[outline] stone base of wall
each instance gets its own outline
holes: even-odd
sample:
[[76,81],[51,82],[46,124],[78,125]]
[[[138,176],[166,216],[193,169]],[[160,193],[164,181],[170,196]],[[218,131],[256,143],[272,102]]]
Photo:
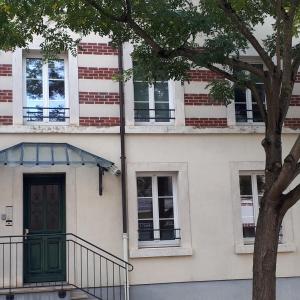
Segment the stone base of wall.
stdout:
[[[67,300],[71,300],[70,293],[68,291],[65,298],[59,298],[57,290],[56,292],[44,292],[38,293],[40,292],[33,293],[29,293],[21,294],[15,293],[14,296],[14,300],[62,300],[60,299]],[[0,295],[0,300],[6,300],[6,295]]]
[[[185,299],[190,300],[251,300],[251,280],[229,280],[227,281],[192,282],[182,283],[158,284],[141,285],[131,286],[130,289],[130,300],[181,300]],[[292,278],[279,278],[277,284],[277,300],[299,300],[300,290],[300,277],[294,277]]]

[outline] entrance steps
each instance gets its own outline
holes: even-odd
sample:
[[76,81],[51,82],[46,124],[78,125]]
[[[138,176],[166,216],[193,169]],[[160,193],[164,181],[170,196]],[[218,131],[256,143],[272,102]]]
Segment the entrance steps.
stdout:
[[90,300],[95,299],[95,298],[87,294],[80,290],[72,290],[70,293],[70,300]]

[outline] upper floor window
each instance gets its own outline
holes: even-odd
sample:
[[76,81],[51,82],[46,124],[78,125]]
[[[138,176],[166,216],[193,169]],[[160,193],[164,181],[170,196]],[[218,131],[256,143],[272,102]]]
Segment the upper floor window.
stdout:
[[180,232],[178,228],[178,222],[176,206],[175,187],[175,179],[173,175],[157,174],[142,174],[137,177],[138,216],[139,246],[152,246],[155,244],[161,245],[170,244],[176,244],[180,238]]
[[170,91],[170,82],[162,80],[158,81],[150,85],[138,76],[134,76],[133,82],[134,84],[134,112],[135,122],[140,123],[147,123],[145,124],[154,123],[162,123],[160,124],[171,123],[174,119],[175,113],[173,101]]
[[[250,90],[249,89],[235,88],[235,115],[237,123],[256,123],[263,122],[259,109],[258,105]],[[258,77],[252,76],[251,80],[252,79],[255,83],[257,89],[259,93],[261,99],[265,102],[265,96],[264,85]],[[253,66],[263,69],[263,65],[259,64],[253,64]]]
[[69,111],[67,98],[66,75],[66,66],[65,59],[59,58],[50,60],[46,62],[40,57],[26,57],[24,60],[25,79],[24,84],[25,101],[24,106],[23,115],[25,122],[52,123],[66,123],[69,118]]

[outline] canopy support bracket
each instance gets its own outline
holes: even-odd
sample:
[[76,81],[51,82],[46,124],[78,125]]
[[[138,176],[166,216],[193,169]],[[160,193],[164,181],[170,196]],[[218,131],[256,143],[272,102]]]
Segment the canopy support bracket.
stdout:
[[99,165],[98,164],[99,174],[99,195],[102,196],[103,192],[103,178],[104,172],[103,168]]

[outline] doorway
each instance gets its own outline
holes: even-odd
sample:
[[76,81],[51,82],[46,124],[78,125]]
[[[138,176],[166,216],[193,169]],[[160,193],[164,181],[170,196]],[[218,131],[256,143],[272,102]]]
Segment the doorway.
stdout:
[[65,174],[25,174],[23,178],[24,198],[24,233],[27,237],[24,238],[24,283],[33,283],[63,281],[66,279],[66,241],[65,232],[66,225],[65,198]]

